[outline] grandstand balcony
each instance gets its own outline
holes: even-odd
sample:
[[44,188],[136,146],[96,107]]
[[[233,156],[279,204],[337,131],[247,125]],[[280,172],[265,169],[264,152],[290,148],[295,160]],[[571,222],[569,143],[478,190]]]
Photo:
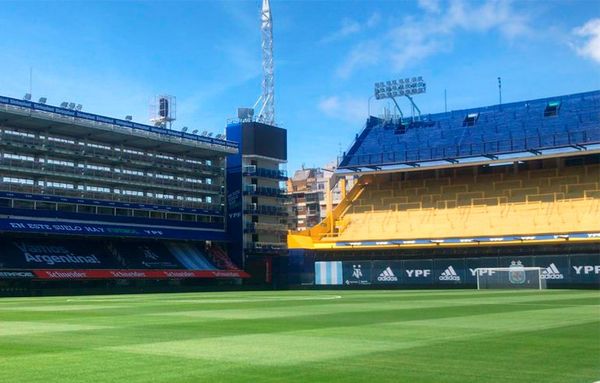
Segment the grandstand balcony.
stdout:
[[266,223],[248,222],[245,224],[244,231],[246,233],[259,233],[263,232],[270,233],[278,233],[283,234],[287,232],[288,228],[286,224],[276,223]]
[[166,191],[181,192],[210,195],[216,195],[220,193],[222,188],[220,185],[207,184],[198,182],[193,182],[188,178],[176,178],[170,175],[173,179],[156,177],[147,173],[131,174],[117,172],[113,169],[92,169],[81,167],[51,164],[34,161],[28,161],[0,158],[0,174],[9,175],[22,175],[40,179],[66,180],[82,184],[86,181],[99,183],[103,185],[109,185],[113,188],[120,186],[137,187],[148,189],[158,189]]
[[266,187],[262,187],[254,185],[244,185],[243,193],[244,195],[270,197],[279,199],[283,199],[287,198],[285,194],[283,189],[278,188]]
[[259,177],[283,181],[287,180],[287,174],[284,170],[274,169],[261,168],[254,165],[244,166],[243,172],[243,176]]
[[280,254],[287,250],[287,245],[283,242],[269,242],[260,241],[256,242],[249,242],[245,243],[244,249],[250,254],[256,253],[263,254]]
[[[371,117],[347,153],[339,159],[339,168],[344,169],[376,169],[383,166],[402,165],[406,167],[424,166],[426,162],[456,163],[465,158],[481,157],[493,159],[518,153],[534,157],[549,151],[554,155],[561,152],[577,152],[582,150],[597,149],[600,142],[600,116],[597,112],[600,104],[600,91],[478,108],[427,115],[418,120],[385,120]],[[555,114],[547,114],[548,105],[560,105]]]
[[[46,132],[71,137],[82,138],[86,137],[91,139],[98,138],[105,142],[116,144],[124,142],[133,142],[140,148],[156,147],[158,143],[162,152],[179,153],[189,153],[191,148],[199,156],[220,154],[224,155],[237,153],[238,149],[237,143],[226,140],[196,135],[155,126],[151,126],[75,110],[6,97],[0,95],[0,115],[7,122],[25,126],[30,130]],[[75,125],[77,129],[73,129]]]
[[252,204],[247,204],[244,208],[243,214],[254,215],[274,216],[283,217],[288,216],[288,211],[283,207],[279,206],[275,206]]
[[306,231],[290,237],[293,244],[301,246],[313,243],[323,246],[398,246],[477,245],[482,243],[515,242],[542,240],[558,241],[595,240],[600,236],[600,156],[595,154],[512,163],[505,166],[478,166],[409,172],[383,173],[363,176],[348,195],[325,221]]
[[15,129],[0,130],[0,148],[8,152],[17,150],[21,153],[29,153],[33,155],[48,153],[52,156],[83,159],[100,164],[113,165],[119,165],[126,164],[137,168],[148,169],[156,169],[163,168],[169,171],[184,174],[197,174],[207,176],[222,176],[224,171],[223,166],[214,166],[210,160],[195,160],[178,156],[164,155],[148,151],[133,150],[114,145],[107,145],[101,142],[81,141],[55,136],[38,136]]

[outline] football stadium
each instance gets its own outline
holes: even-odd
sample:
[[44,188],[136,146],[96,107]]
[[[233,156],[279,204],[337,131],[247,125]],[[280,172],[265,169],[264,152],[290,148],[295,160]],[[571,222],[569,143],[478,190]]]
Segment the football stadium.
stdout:
[[[328,168],[301,169],[289,178],[286,165],[298,141],[275,119],[272,17],[270,0],[261,1],[262,93],[252,108],[238,107],[237,118],[223,119],[222,134],[177,125],[177,97],[162,93],[151,100],[149,122],[136,122],[131,115],[95,113],[74,102],[52,103],[45,97],[0,95],[0,369],[3,382],[264,382],[513,382],[600,383],[600,90],[593,88],[502,102],[500,77],[498,103],[475,102],[454,110],[421,110],[418,105],[429,87],[422,75],[375,82],[364,114],[347,140],[350,144]],[[371,99],[389,103],[382,113],[371,112]],[[320,137],[309,137],[315,151],[332,151],[325,145],[316,145]],[[374,27],[349,25],[348,35]],[[180,116],[193,108],[181,102]],[[318,44],[346,36],[338,34]]]

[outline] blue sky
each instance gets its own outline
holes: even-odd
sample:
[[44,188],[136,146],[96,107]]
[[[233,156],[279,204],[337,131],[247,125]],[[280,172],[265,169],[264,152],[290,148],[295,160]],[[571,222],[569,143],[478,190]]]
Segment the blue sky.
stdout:
[[[304,164],[322,166],[348,147],[366,119],[373,82],[421,74],[427,80],[428,94],[418,96],[418,104],[424,113],[444,111],[444,89],[447,89],[449,110],[497,103],[497,76],[502,76],[504,102],[600,89],[600,9],[594,1],[373,1],[296,1],[272,0],[275,46],[276,121],[288,130],[289,172]],[[131,113],[138,122],[148,121],[148,105],[154,94],[167,93],[177,96],[177,127],[222,132],[228,118],[234,117],[238,106],[252,106],[261,91],[261,59],[259,21],[260,0],[250,1],[169,1],[41,2],[25,1],[3,2],[0,11],[3,37],[0,41],[0,94],[21,98],[29,89],[29,69],[33,68],[33,97],[46,96],[53,105],[68,100],[83,104],[87,112],[122,117]],[[371,101],[371,113],[377,115],[388,103]]]

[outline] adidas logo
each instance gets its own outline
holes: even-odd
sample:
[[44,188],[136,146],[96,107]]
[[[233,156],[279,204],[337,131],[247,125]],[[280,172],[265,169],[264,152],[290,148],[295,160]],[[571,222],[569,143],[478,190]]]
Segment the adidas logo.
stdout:
[[396,282],[399,280],[398,279],[393,272],[390,267],[387,267],[386,269],[381,272],[377,279],[378,281],[385,282]]
[[460,281],[460,276],[458,276],[456,272],[453,267],[454,266],[450,266],[440,275],[439,280],[442,281]]
[[564,279],[563,275],[559,270],[554,263],[551,263],[547,268],[542,271],[541,279]]

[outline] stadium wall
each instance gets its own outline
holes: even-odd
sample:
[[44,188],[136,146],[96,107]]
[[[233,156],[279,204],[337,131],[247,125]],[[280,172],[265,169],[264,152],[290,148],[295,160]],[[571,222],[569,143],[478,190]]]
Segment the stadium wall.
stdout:
[[478,256],[474,255],[442,257],[436,258],[429,256],[402,259],[396,258],[385,259],[360,257],[350,258],[337,258],[337,260],[321,260],[323,255],[298,253],[290,257],[291,278],[298,286],[322,288],[332,287],[337,288],[476,288],[476,275],[479,269],[481,274],[494,273],[488,268],[503,267],[510,267],[513,262],[528,267],[540,267],[548,288],[568,288],[572,287],[600,289],[600,252],[590,252],[583,253],[540,255],[522,255]]

